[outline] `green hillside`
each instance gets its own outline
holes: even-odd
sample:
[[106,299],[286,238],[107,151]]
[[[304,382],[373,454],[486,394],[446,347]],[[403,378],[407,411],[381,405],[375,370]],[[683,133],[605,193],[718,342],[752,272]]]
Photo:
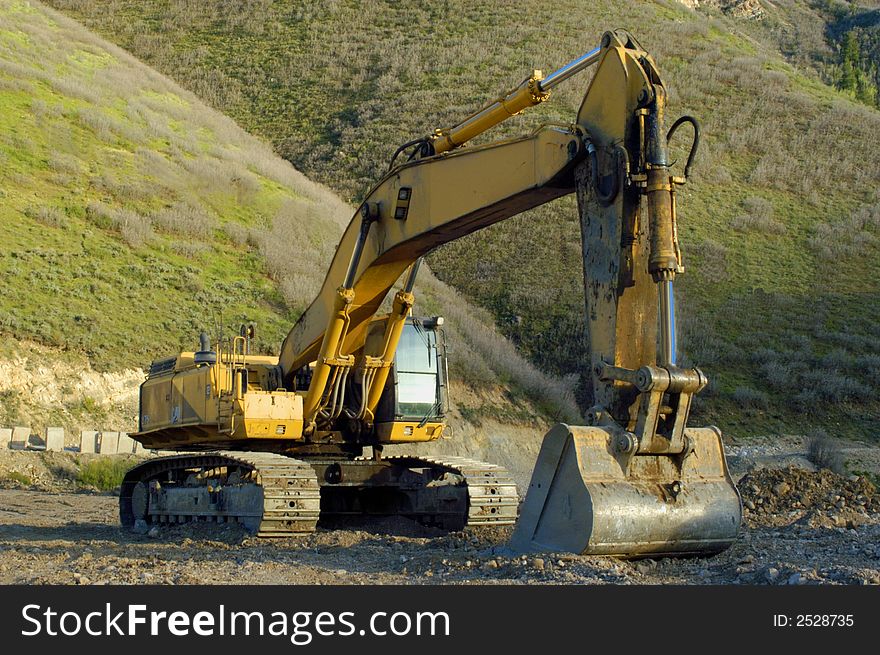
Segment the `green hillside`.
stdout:
[[287,290],[291,271],[272,268],[280,258],[272,252],[279,230],[292,239],[306,239],[295,225],[308,215],[315,235],[324,237],[320,247],[304,249],[299,267],[308,272],[304,286],[321,282],[320,268],[328,245],[348,212],[342,203],[274,156],[270,149],[181,89],[120,50],[106,45],[66,18],[50,16],[23,3],[2,3],[0,29],[0,224],[5,239],[0,264],[0,330],[14,336],[87,353],[95,365],[105,369],[144,365],[153,355],[195,345],[199,330],[221,320],[233,324],[251,316],[263,326],[263,338],[275,344],[306,299],[299,289]]
[[[880,115],[785,50],[786,21],[801,10],[818,17],[806,2],[765,2],[766,22],[738,21],[712,9],[700,14],[675,1],[518,2],[292,3],[271,1],[203,3],[121,0],[98,4],[77,0],[51,1],[264,137],[300,170],[354,200],[380,175],[396,145],[463,116],[537,68],[550,70],[594,46],[605,28],[629,28],[655,56],[671,90],[671,114],[694,113],[704,122],[705,144],[697,163],[697,177],[681,198],[682,239],[688,272],[680,283],[685,355],[705,368],[714,380],[700,407],[700,414],[740,433],[811,429],[817,425],[853,433],[878,427],[880,379],[880,204],[876,150]],[[583,359],[581,271],[578,226],[573,201],[559,202],[440,249],[430,261],[441,278],[491,311],[499,326],[534,363],[555,374],[579,373]],[[583,75],[538,109],[510,121],[490,138],[525,132],[540,121],[571,119],[588,80]]]
[[815,72],[822,80],[867,105],[880,107],[880,3],[875,0],[859,0],[855,3],[838,0],[785,0],[769,4],[765,14],[766,19],[749,25],[756,38],[777,41],[781,51],[791,61],[804,68]]
[[[151,359],[197,345],[199,330],[225,328],[227,334],[245,320],[258,323],[258,351],[276,353],[284,335],[319,289],[335,245],[353,210],[327,189],[308,180],[266,145],[168,79],[61,14],[35,3],[0,0],[0,228],[5,236],[0,258],[0,366],[15,379],[0,380],[0,424],[91,426],[107,418],[111,399],[132,385],[137,374]],[[425,270],[419,309],[460,317],[448,330],[453,341],[452,366],[458,375],[495,389],[503,385],[524,414],[543,412],[544,420],[576,417],[569,386],[538,372],[493,330],[491,317],[474,308]],[[114,404],[111,417],[117,428],[126,429],[134,409]],[[504,363],[492,361],[500,348],[509,351]]]

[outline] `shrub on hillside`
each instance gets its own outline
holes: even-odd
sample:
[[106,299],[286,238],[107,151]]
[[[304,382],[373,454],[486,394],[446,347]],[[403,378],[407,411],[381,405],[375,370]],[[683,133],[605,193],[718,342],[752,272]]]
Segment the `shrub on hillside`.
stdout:
[[778,391],[791,391],[796,385],[798,375],[804,368],[795,364],[778,361],[768,361],[760,366],[760,370],[769,386]]
[[784,234],[786,230],[785,225],[773,217],[773,207],[771,203],[761,197],[749,196],[741,203],[746,213],[739,215],[730,222],[733,229],[744,232],[754,232],[770,234]]
[[842,402],[849,402],[866,400],[872,396],[871,388],[856,379],[845,374],[820,367],[815,369],[810,369],[799,376],[798,385],[802,388],[821,390],[824,404]]
[[184,202],[175,202],[174,204],[152,214],[151,221],[161,231],[188,236],[203,238],[209,235],[214,223],[213,219],[202,210]]
[[239,202],[246,202],[262,189],[256,176],[241,164],[235,160],[204,156],[193,158],[185,156],[179,159],[178,163],[192,175],[192,181],[205,190],[235,193]]
[[745,409],[766,410],[769,405],[769,398],[767,394],[751,387],[741,386],[734,389],[731,395],[732,400],[741,407]]
[[850,215],[832,222],[819,223],[816,227],[814,233],[808,240],[808,245],[821,259],[830,260],[858,257],[866,253],[869,247],[877,245],[880,241],[878,234],[880,230],[880,202],[872,205],[864,205],[853,211]]
[[76,157],[62,153],[55,152],[50,155],[47,163],[50,169],[58,173],[74,174],[79,172],[79,162]]
[[846,471],[844,458],[839,446],[829,434],[822,429],[813,433],[808,440],[807,449],[807,456],[810,461],[819,468],[827,469],[838,474],[844,474]]
[[96,201],[91,201],[86,208],[86,217],[93,223],[100,227],[117,231],[128,244],[133,247],[138,247],[147,243],[154,237],[150,219],[127,209],[118,208]]
[[712,239],[708,238],[702,241],[694,243],[691,247],[689,252],[697,256],[701,261],[699,268],[699,275],[710,282],[721,282],[728,278],[727,263],[727,255],[728,249],[723,245]]
[[36,207],[27,207],[24,212],[26,216],[44,225],[52,227],[62,227],[66,221],[66,216],[63,211],[56,207],[46,206],[40,206]]
[[875,390],[880,389],[880,355],[870,354],[865,354],[856,358],[855,367],[866,382],[875,388]]
[[176,241],[171,244],[171,248],[174,252],[190,259],[194,259],[211,248],[206,244],[201,242],[183,241]]
[[821,357],[820,362],[821,366],[829,369],[840,370],[846,370],[852,366],[853,359],[843,348],[835,348]]
[[223,231],[229,239],[234,245],[241,246],[248,245],[248,241],[250,232],[247,227],[239,223],[233,221],[229,221],[223,224]]

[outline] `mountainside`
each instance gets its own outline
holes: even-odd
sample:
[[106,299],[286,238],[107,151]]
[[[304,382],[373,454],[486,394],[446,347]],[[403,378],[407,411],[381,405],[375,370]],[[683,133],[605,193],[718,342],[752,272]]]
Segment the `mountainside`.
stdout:
[[[99,369],[144,365],[155,353],[193,346],[201,328],[211,329],[219,319],[232,325],[252,316],[263,328],[263,341],[276,344],[322,277],[321,269],[350,210],[328,191],[312,183],[230,121],[126,53],[94,37],[71,21],[19,3],[3,3],[0,42],[0,218],[5,239],[0,280],[0,330],[14,336],[87,353]],[[286,270],[282,254],[273,252],[279,237],[302,243],[311,239],[315,247],[299,248],[297,271]],[[294,272],[300,288],[290,288]],[[308,221],[308,234],[300,225]]]
[[[704,137],[694,180],[680,198],[681,230],[687,271],[679,284],[685,357],[707,369],[713,382],[698,407],[701,419],[715,420],[736,432],[812,429],[815,425],[858,432],[878,426],[880,379],[880,240],[880,168],[875,157],[880,114],[832,85],[811,65],[800,65],[782,43],[792,32],[792,15],[819,16],[809,3],[789,1],[759,3],[762,21],[719,3],[641,2],[469,3],[456,0],[405,4],[386,2],[291,3],[256,0],[248,3],[114,0],[99,7],[80,0],[51,0],[273,142],[276,150],[306,173],[355,200],[383,170],[396,145],[439,126],[451,124],[517,82],[534,67],[549,71],[596,45],[604,29],[626,27],[654,54],[671,92],[670,114],[693,113],[703,121]],[[574,202],[567,198],[442,248],[430,258],[436,274],[490,311],[502,329],[534,363],[555,374],[579,374],[584,356],[582,282],[578,225]],[[549,101],[485,136],[493,139],[525,132],[540,122],[573,118],[589,78],[585,74],[568,83]]]
[[[235,329],[243,321],[257,322],[259,352],[277,352],[284,335],[320,287],[329,259],[353,209],[327,189],[308,180],[266,145],[168,79],[61,14],[36,3],[0,0],[0,225],[5,239],[0,258],[0,427],[21,423],[39,430],[47,425],[133,430],[140,370],[153,359],[197,345],[199,330]],[[489,315],[472,307],[425,269],[417,311],[448,315],[453,367],[459,378],[501,395],[500,417],[527,418],[539,437],[547,421],[578,416],[566,383],[542,374],[524,360],[494,329]],[[474,429],[487,398],[471,395],[456,407],[461,429]]]
[[817,74],[822,80],[868,106],[880,106],[880,3],[875,0],[858,0],[854,2],[839,0],[778,0],[772,3],[768,2],[761,20],[746,26],[759,39],[767,39],[777,42],[782,53],[793,63]]

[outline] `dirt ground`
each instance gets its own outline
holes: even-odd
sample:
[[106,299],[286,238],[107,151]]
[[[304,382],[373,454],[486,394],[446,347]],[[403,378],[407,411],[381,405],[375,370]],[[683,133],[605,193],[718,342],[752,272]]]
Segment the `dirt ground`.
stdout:
[[[450,534],[431,532],[407,522],[382,523],[371,530],[320,530],[307,537],[273,540],[255,539],[235,527],[198,524],[165,528],[153,536],[136,534],[118,527],[116,495],[84,489],[64,474],[67,454],[2,453],[0,470],[22,470],[29,462],[29,485],[6,478],[0,493],[0,584],[188,584],[193,583],[246,584],[496,584],[880,584],[880,496],[866,477],[815,469],[803,456],[803,442],[777,439],[729,446],[731,466],[737,477],[744,504],[744,524],[737,542],[727,552],[708,558],[625,561],[607,558],[551,554],[514,556],[504,548],[511,529],[482,529]],[[850,468],[874,471],[880,449],[852,443],[845,450]]]

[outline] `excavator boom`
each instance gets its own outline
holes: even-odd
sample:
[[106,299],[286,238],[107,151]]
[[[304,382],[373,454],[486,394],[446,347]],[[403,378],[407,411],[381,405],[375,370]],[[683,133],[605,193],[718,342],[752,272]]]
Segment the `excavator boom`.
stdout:
[[[355,320],[348,336],[355,341],[364,320],[370,320],[394,283],[408,266],[433,248],[574,191],[574,181],[570,174],[573,161],[583,155],[583,131],[574,125],[544,127],[530,136],[455,153],[451,162],[448,157],[417,160],[391,170],[369,193],[343,235],[318,296],[300,318],[282,345],[280,363],[287,376],[314,359],[328,324],[340,280],[357,281],[354,297],[358,299],[362,321]],[[509,118],[548,99],[552,88],[599,61],[604,49],[598,46],[545,78],[537,69],[518,87],[452,127],[436,129],[429,137],[406,145],[422,144],[424,156],[448,153]],[[379,221],[381,227],[365,242],[364,226]]]
[[[574,191],[573,164],[584,148],[579,133],[569,128],[552,126],[542,128],[530,136],[485,146],[455,151],[448,154],[402,165],[383,178],[369,194],[343,235],[320,292],[284,341],[281,349],[280,364],[286,374],[292,373],[316,359],[338,296],[337,290],[346,278],[354,255],[357,260],[353,275],[353,300],[347,313],[351,321],[341,347],[342,352],[353,352],[363,339],[363,330],[373,318],[390,290],[410,265],[436,247]],[[362,235],[365,223],[372,226],[365,239]]]

